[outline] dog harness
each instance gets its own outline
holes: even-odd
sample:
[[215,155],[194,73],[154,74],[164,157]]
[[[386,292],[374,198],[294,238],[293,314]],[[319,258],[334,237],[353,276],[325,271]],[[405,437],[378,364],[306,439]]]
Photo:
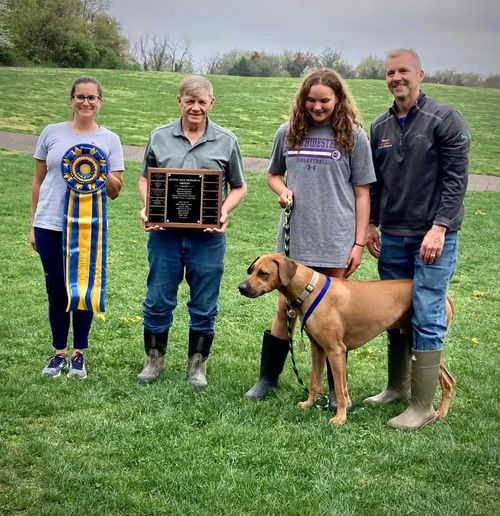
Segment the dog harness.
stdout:
[[310,316],[316,308],[323,298],[327,291],[331,283],[331,279],[329,276],[325,276],[325,282],[322,289],[318,295],[308,309],[305,314],[302,321],[301,330],[301,335],[303,335],[303,331],[307,321]]

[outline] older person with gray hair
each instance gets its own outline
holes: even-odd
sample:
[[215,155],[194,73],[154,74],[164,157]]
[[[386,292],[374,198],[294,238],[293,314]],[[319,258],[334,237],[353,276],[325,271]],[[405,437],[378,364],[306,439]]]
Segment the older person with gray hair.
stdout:
[[144,343],[146,356],[144,368],[137,378],[140,383],[151,383],[157,379],[164,366],[169,330],[173,322],[173,312],[177,304],[178,287],[184,276],[190,288],[190,298],[187,304],[189,312],[189,335],[187,375],[189,383],[196,387],[207,386],[206,365],[214,337],[219,293],[223,273],[228,216],[240,203],[247,192],[239,144],[235,135],[212,121],[208,116],[215,102],[212,85],[207,79],[201,76],[193,75],[182,79],[177,99],[181,112],[181,117],[152,131],[146,150],[141,177],[138,186],[141,199],[145,205],[147,192],[147,171],[149,167],[185,169],[207,169],[223,171],[223,192],[224,198],[221,211],[220,228],[195,229],[146,226],[148,221],[145,208],[141,212],[141,218],[149,234],[148,247],[149,270],[146,298],[144,302]]

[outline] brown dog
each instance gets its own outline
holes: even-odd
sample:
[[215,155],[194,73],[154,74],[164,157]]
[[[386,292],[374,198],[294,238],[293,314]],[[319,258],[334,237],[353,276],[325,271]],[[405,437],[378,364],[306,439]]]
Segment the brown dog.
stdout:
[[[322,386],[325,355],[328,359],[333,373],[337,403],[337,413],[329,423],[339,425],[346,423],[348,398],[345,356],[346,351],[360,347],[387,329],[401,328],[411,332],[412,297],[412,280],[350,281],[331,278],[331,285],[307,320],[305,328],[311,341],[312,365],[310,390],[308,399],[298,404],[301,409],[313,406]],[[304,301],[294,309],[302,320],[308,309],[314,302],[326,281],[326,277],[321,275],[311,295],[305,294],[314,274],[313,270],[277,253],[257,258],[248,269],[249,277],[239,285],[240,293],[252,299],[277,289],[292,303],[300,297],[305,297]],[[436,414],[436,418],[443,418],[447,414],[456,382],[441,361],[439,372],[439,380],[442,392],[441,402]],[[447,320],[449,325],[453,316],[453,303],[447,298]]]

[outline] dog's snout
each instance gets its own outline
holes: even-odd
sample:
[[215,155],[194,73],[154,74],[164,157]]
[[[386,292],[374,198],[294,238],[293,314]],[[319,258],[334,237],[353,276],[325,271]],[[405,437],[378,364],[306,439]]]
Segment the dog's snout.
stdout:
[[248,290],[248,286],[247,281],[243,281],[245,282],[240,283],[238,287],[240,294],[244,295],[246,294]]

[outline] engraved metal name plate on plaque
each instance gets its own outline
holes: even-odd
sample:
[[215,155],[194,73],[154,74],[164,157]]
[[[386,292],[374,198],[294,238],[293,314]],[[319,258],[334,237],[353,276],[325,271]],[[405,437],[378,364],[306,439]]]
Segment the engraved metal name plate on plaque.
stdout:
[[222,171],[216,170],[191,170],[148,167],[147,186],[146,211],[148,218],[147,226],[198,228],[220,228],[220,223],[222,200]]

